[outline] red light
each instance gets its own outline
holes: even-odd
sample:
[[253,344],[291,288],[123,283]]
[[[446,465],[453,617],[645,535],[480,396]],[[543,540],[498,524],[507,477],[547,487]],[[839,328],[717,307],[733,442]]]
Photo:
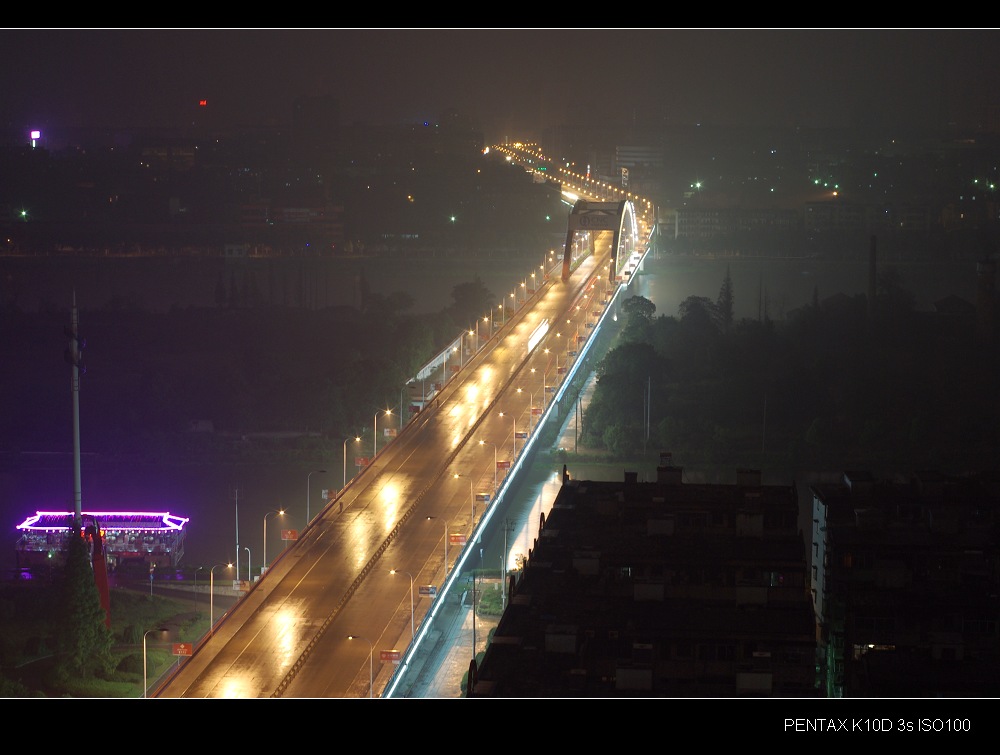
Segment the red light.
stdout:
[[199,100],[199,106],[202,107],[207,107],[207,99],[203,99]]

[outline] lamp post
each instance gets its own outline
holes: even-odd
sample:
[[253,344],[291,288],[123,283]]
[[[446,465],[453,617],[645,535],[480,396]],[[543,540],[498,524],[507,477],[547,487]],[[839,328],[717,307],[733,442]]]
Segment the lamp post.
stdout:
[[[376,412],[374,416],[373,431],[374,435],[373,442],[373,459],[377,454],[377,419],[379,412]],[[391,415],[391,409],[386,409],[383,413],[387,416]]]
[[[492,337],[492,307],[491,310],[489,318],[489,322],[490,326],[489,333],[490,337]],[[484,316],[483,320],[485,321],[487,320],[486,316]],[[478,321],[477,323],[477,329],[478,327]],[[478,332],[477,330],[477,334],[478,336]]]
[[[533,391],[529,391],[529,410],[528,414],[529,420],[529,436],[532,430],[533,420],[532,414],[533,404]],[[517,388],[517,393],[523,393],[523,389],[520,387]]]
[[[449,526],[448,520],[442,518],[444,525],[444,576],[447,580],[448,570],[448,552]],[[427,516],[427,521],[439,518],[434,516]]]
[[[546,381],[548,362],[548,358],[546,355],[546,361],[544,369],[543,367],[542,386],[542,396],[543,406],[547,406],[548,400],[546,393]],[[549,348],[545,348],[544,352],[547,356],[549,353]]]
[[399,573],[408,575],[410,579],[410,596],[411,618],[411,642],[415,635],[414,618],[413,585],[414,581],[413,575],[408,572],[395,569],[391,569],[389,573],[392,575]]
[[230,564],[217,564],[211,567],[210,572],[210,629],[209,631],[210,635],[214,634],[214,569],[220,566],[226,566],[226,568],[232,568],[233,564],[229,563]]
[[266,549],[267,539],[267,528],[266,524],[268,516],[274,515],[283,516],[285,512],[283,510],[272,511],[265,514],[263,518],[263,564],[262,571],[267,569]]
[[306,526],[308,526],[311,521],[310,502],[310,496],[311,490],[310,483],[310,479],[313,474],[325,474],[327,470],[321,469],[312,471],[307,474],[307,507]]
[[497,448],[496,444],[486,441],[480,440],[478,445],[489,445],[493,446],[494,450],[494,494],[496,493],[497,485]]
[[[343,457],[343,488],[346,488],[347,481],[346,474],[346,448],[347,442],[352,438],[348,438],[344,440],[343,447],[344,456]],[[356,436],[352,439],[356,442],[360,441],[360,436]]]
[[252,581],[251,568],[251,549],[248,547],[244,547],[248,555],[248,560],[247,573],[248,581]]
[[[516,416],[512,416],[513,424],[513,451],[512,458],[516,458],[517,452],[516,442],[517,438],[516,423]],[[505,416],[505,413],[501,411],[499,415],[501,418]]]
[[204,566],[198,566],[194,574],[194,582],[195,592],[197,589],[197,575],[199,571],[203,570]]
[[164,628],[160,627],[155,629],[147,630],[143,636],[143,698],[147,698],[147,688],[148,684],[147,677],[147,648],[146,637],[152,632],[157,632],[163,635],[168,631]]
[[355,635],[348,635],[346,639],[351,640],[364,639],[370,646],[369,662],[370,670],[370,681],[369,698],[373,698],[373,644],[366,638]]
[[[470,491],[470,522],[474,522],[474,511],[475,499],[473,489],[473,482],[471,477],[469,477]],[[467,476],[455,472],[454,477],[456,479],[465,477]]]

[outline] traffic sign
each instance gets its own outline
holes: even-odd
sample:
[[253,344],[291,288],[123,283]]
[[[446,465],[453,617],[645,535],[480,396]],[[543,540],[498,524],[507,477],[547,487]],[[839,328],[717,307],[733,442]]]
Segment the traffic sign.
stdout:
[[450,533],[449,536],[449,543],[453,545],[459,544],[460,545],[464,545],[467,541],[466,535],[463,533]]
[[436,597],[437,593],[437,587],[434,585],[422,585],[418,587],[418,592],[419,596],[428,597]]
[[490,499],[490,493],[486,492],[479,492],[475,494],[475,500],[478,502],[488,502]]
[[172,648],[172,654],[176,656],[191,656],[193,653],[193,646],[189,643],[173,643]]
[[398,664],[401,659],[401,651],[393,649],[394,650],[380,650],[380,660],[384,662],[389,661]]
[[298,531],[295,529],[281,529],[281,540],[286,541],[294,541],[298,539]]

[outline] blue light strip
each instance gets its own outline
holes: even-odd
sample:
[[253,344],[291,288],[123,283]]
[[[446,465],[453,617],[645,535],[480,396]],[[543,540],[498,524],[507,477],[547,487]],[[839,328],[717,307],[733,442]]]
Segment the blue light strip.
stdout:
[[[536,423],[511,470],[506,474],[493,502],[489,506],[434,600],[417,633],[404,654],[383,692],[382,697],[391,698],[407,673],[413,658],[431,627],[438,612],[473,550],[467,546],[476,541],[491,520],[505,494],[521,469],[539,435],[539,429],[543,427],[553,409],[558,405],[566,391],[570,386],[592,345],[594,338],[618,299],[631,282],[631,280],[617,286],[614,294],[574,362],[571,369],[562,381],[556,394],[541,417]],[[641,257],[636,269],[642,264],[649,249],[648,245]]]

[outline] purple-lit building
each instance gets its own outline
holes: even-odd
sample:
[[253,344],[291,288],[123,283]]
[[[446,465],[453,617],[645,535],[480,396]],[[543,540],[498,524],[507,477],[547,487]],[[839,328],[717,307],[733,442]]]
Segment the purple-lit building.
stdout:
[[[178,567],[184,552],[185,526],[190,519],[165,512],[123,512],[82,512],[83,523],[96,523],[102,535],[108,570],[113,571],[127,563],[164,567]],[[21,534],[16,543],[17,564],[21,568],[61,564],[66,550],[66,541],[70,537],[74,512],[38,511],[16,527]]]

